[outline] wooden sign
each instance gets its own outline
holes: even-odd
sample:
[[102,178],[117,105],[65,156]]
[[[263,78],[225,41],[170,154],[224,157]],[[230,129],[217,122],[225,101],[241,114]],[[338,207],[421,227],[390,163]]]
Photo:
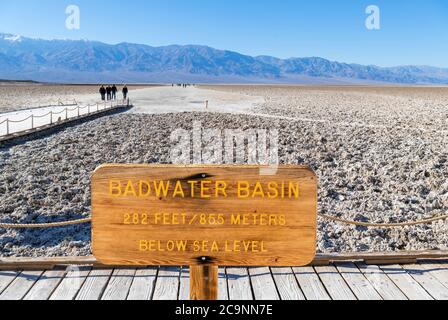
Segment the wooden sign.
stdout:
[[259,166],[194,166],[104,165],[96,170],[92,179],[93,235],[93,249],[95,257],[105,265],[146,265],[235,266],[300,266],[309,264],[315,257],[317,220],[317,178],[309,168],[301,166],[280,166],[275,176],[261,176]]

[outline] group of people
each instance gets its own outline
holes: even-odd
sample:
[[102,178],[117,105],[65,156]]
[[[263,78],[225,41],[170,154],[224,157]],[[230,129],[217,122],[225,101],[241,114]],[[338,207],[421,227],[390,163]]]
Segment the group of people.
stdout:
[[[115,100],[117,99],[117,95],[118,89],[115,84],[111,86],[109,84],[106,88],[103,84],[99,90],[99,92],[101,96],[102,101],[106,101]],[[126,85],[124,85],[122,89],[123,99],[124,100],[126,100],[128,95],[128,89]]]
[[[188,88],[186,87],[193,86],[190,84],[184,84],[178,83],[177,86],[180,87],[182,86],[184,88]],[[174,84],[172,84],[172,87],[174,87]],[[193,85],[194,86],[194,83]]]

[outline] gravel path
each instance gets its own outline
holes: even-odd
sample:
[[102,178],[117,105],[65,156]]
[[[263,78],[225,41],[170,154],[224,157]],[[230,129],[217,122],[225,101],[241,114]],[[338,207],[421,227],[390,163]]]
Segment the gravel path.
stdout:
[[[447,212],[448,206],[448,158],[446,135],[431,131],[418,133],[386,123],[386,128],[356,127],[348,125],[325,125],[313,122],[293,121],[241,115],[202,113],[179,113],[159,115],[122,114],[100,119],[65,130],[49,137],[28,142],[22,145],[0,150],[0,220],[4,222],[37,223],[87,217],[90,213],[90,175],[95,168],[104,163],[169,163],[170,142],[168,133],[178,128],[191,129],[193,121],[202,121],[204,128],[240,129],[259,128],[278,128],[280,132],[280,161],[285,164],[306,164],[311,166],[319,176],[319,212],[362,221],[391,222],[414,220]],[[442,221],[431,225],[394,229],[374,229],[358,228],[320,221],[318,247],[319,252],[374,251],[437,249],[448,249],[448,224]],[[56,256],[85,255],[90,253],[90,225],[45,230],[0,230],[0,256]],[[256,111],[277,113],[284,106],[277,105],[281,99],[279,95],[276,101]]]

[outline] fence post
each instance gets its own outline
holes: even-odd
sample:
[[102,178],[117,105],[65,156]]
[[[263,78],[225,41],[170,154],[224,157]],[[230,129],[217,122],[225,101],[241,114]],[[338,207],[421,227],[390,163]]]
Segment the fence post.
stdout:
[[54,124],[53,123],[53,111],[50,111],[50,125]]
[[66,118],[67,121],[68,119],[68,108],[65,108]]
[[7,118],[6,121],[7,135],[9,135],[9,118]]
[[31,129],[34,129],[34,114],[32,114],[31,117]]
[[77,112],[79,118],[80,116],[80,108],[81,107],[77,106]]

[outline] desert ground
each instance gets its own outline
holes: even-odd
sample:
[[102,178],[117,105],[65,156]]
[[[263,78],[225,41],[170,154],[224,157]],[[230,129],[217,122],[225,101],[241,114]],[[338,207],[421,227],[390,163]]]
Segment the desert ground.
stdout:
[[[314,169],[319,179],[319,212],[350,220],[369,222],[397,222],[412,221],[448,213],[448,88],[410,87],[323,87],[301,86],[205,86],[184,89],[167,87],[139,88],[130,94],[135,107],[128,112],[105,117],[62,130],[54,134],[10,146],[0,147],[0,221],[14,223],[36,223],[60,221],[90,216],[90,175],[96,167],[104,163],[170,163],[170,132],[180,128],[191,129],[193,121],[201,121],[204,128],[238,129],[261,128],[276,128],[280,131],[279,154],[281,164],[305,164]],[[426,225],[398,228],[369,228],[349,226],[319,219],[317,250],[324,253],[344,252],[448,249],[448,225],[445,220]],[[0,256],[65,256],[90,254],[90,225],[45,230],[12,230],[0,229]],[[55,96],[59,99],[93,94],[78,86]],[[4,109],[15,110],[14,99],[0,91],[1,102]],[[19,88],[23,93],[29,99],[29,91]],[[205,100],[209,100],[209,108],[205,109]]]

